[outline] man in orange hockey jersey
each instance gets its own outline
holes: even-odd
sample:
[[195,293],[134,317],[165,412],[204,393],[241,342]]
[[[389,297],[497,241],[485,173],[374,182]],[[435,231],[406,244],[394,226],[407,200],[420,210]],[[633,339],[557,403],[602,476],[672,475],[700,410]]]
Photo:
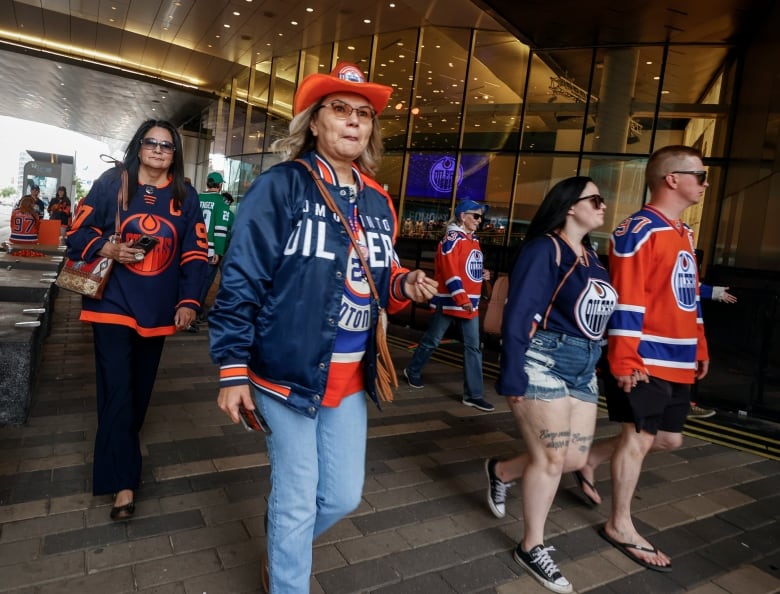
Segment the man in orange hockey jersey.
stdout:
[[632,520],[630,507],[645,456],[651,451],[677,449],[682,443],[682,431],[690,405],[690,386],[708,373],[709,360],[699,301],[699,281],[695,256],[693,231],[679,219],[685,209],[700,202],[708,185],[700,151],[686,146],[667,146],[652,154],[646,168],[646,182],[651,194],[650,203],[618,225],[611,237],[609,258],[611,282],[618,292],[618,304],[610,320],[608,335],[608,360],[612,378],[606,378],[606,393],[610,420],[622,423],[622,434],[593,445],[587,465],[578,476],[578,481],[587,497],[594,503],[602,501],[593,484],[595,466],[612,456],[613,499],[611,515],[599,534],[639,565],[658,571],[671,572],[671,559],[653,546],[637,532]]

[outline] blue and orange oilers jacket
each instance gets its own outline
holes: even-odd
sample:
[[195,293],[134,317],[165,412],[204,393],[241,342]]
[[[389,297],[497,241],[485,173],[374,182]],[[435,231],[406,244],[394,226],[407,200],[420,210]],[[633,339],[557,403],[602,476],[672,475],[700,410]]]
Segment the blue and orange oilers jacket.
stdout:
[[[378,310],[372,299],[358,315],[345,306],[344,292],[361,285],[359,260],[353,254],[350,237],[337,217],[330,211],[307,170],[300,163],[289,161],[277,164],[257,177],[243,198],[223,265],[220,286],[209,319],[211,357],[220,367],[220,387],[252,384],[262,395],[277,399],[301,414],[314,418],[323,403],[334,357],[339,329],[365,314],[365,347],[353,349],[354,364],[363,370],[363,386],[375,402],[376,353],[374,335]],[[353,166],[357,187],[357,208],[365,242],[365,254],[383,306],[392,314],[409,303],[401,288],[408,270],[400,266],[393,244],[397,233],[397,218],[391,200],[380,185]],[[345,217],[352,207],[349,189],[338,186],[336,174],[324,158],[312,151],[303,157],[320,176]]]
[[[138,191],[128,202],[127,211],[120,207],[120,230],[121,242],[140,238],[144,233],[160,240],[141,262],[124,265],[115,263],[101,301],[83,297],[80,320],[87,322],[117,324],[133,328],[143,337],[171,335],[175,333],[174,314],[178,307],[200,308],[199,295],[207,269],[207,237],[197,193],[189,187],[180,209],[174,207],[170,182],[161,187],[139,186]],[[118,169],[110,169],[98,179],[80,205],[67,237],[68,258],[89,261],[99,257],[98,252],[114,232],[118,193],[121,180]]]
[[630,375],[636,369],[667,381],[685,384],[694,384],[697,362],[709,359],[701,312],[698,273],[693,240],[693,231],[681,221],[671,221],[650,204],[619,224],[611,236],[609,259],[610,275],[619,295],[618,304],[609,324],[608,358],[613,375]]

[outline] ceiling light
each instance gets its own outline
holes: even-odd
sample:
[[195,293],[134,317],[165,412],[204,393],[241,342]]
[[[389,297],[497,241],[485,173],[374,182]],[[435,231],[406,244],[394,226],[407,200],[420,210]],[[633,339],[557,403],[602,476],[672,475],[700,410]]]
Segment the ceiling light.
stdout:
[[368,24],[372,23],[371,22],[371,20],[369,19],[363,19],[363,23]]
[[238,11],[233,11],[232,15],[233,14],[235,16],[240,16],[240,12]]
[[347,46],[347,49],[351,51],[354,51],[355,50],[355,46]]
[[298,25],[298,22],[296,21],[291,21],[291,25],[296,26]]
[[223,24],[223,27],[225,28],[229,28],[232,27],[228,24]]
[[306,12],[312,13],[313,11],[314,13],[314,9],[309,7],[307,7],[306,10]]

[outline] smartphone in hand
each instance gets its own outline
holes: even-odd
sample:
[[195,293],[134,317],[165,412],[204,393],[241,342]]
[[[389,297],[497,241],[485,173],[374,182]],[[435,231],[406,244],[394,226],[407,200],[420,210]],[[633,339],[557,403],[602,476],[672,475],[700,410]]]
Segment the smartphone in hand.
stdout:
[[142,235],[137,241],[135,241],[132,247],[142,249],[147,253],[155,247],[159,241],[156,237],[146,235]]
[[267,423],[257,409],[249,411],[241,403],[239,406],[239,414],[241,422],[247,431],[259,431],[270,435],[272,432]]

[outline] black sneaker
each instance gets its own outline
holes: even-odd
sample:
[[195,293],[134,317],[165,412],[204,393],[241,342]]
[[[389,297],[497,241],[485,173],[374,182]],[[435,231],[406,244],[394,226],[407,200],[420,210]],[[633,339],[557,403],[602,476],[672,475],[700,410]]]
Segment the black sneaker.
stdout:
[[485,462],[485,471],[489,484],[487,492],[487,501],[490,509],[494,516],[500,519],[505,517],[506,511],[505,501],[507,489],[515,484],[514,482],[505,483],[498,478],[495,472],[495,467],[498,461],[495,459],[487,459]]
[[522,566],[543,586],[548,589],[563,594],[567,594],[573,591],[571,583],[563,576],[555,563],[548,553],[555,550],[553,546],[545,547],[541,544],[534,547],[528,552],[523,551],[520,543],[514,551],[514,558],[518,564]]
[[464,396],[462,400],[462,403],[467,406],[476,408],[479,410],[486,412],[492,412],[496,409],[492,404],[480,397],[474,398],[468,398]]
[[413,375],[409,373],[408,369],[404,369],[403,374],[407,381],[409,386],[416,389],[422,389],[424,386],[419,375]]

